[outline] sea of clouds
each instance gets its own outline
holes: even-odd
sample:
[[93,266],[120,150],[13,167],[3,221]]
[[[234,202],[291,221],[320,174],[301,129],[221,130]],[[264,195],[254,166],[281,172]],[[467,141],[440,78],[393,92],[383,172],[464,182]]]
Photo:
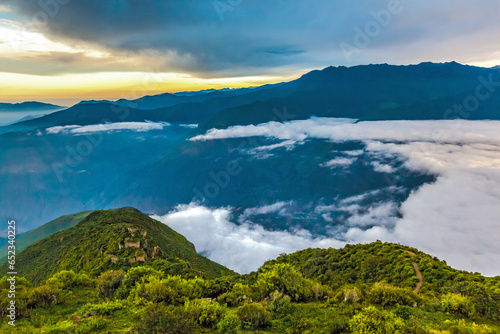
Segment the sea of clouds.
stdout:
[[[377,157],[385,159],[405,159],[404,167],[414,171],[430,172],[438,176],[436,182],[424,185],[412,193],[399,209],[395,203],[384,203],[370,208],[363,214],[353,215],[346,224],[348,228],[341,236],[317,237],[304,230],[286,231],[269,231],[251,222],[251,213],[282,209],[283,203],[279,202],[273,206],[247,209],[248,213],[235,224],[230,221],[231,208],[207,208],[195,203],[178,207],[167,215],[154,217],[183,234],[194,243],[198,251],[243,274],[256,269],[265,261],[285,252],[290,252],[309,247],[340,247],[348,243],[364,243],[378,240],[396,242],[412,246],[445,260],[455,268],[480,272],[485,275],[500,275],[500,121],[468,121],[464,120],[356,122],[352,120],[319,118],[282,123],[271,122],[258,125],[236,126],[221,130],[213,130],[190,139],[195,141],[262,136],[283,140],[283,145],[290,149],[294,142],[301,143],[311,138],[323,139],[335,142],[362,141],[366,144],[364,152],[373,156],[373,169],[380,172],[392,173],[396,167],[381,162]],[[347,157],[323,162],[322,167],[332,167],[350,164],[362,151]],[[316,208],[328,220],[328,210],[339,210],[338,206],[332,207],[325,206]],[[355,211],[360,205],[355,200],[344,203],[344,209]],[[394,218],[394,212],[398,208],[403,218]]]

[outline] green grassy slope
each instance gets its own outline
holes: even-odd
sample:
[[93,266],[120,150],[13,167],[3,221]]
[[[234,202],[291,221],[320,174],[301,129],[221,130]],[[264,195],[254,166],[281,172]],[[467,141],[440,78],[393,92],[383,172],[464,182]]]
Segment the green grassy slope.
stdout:
[[[16,251],[19,252],[38,241],[60,231],[73,227],[94,211],[85,211],[77,213],[63,216],[49,222],[37,228],[21,234],[16,237]],[[0,254],[7,254],[7,246],[0,249]],[[6,256],[0,259],[0,265],[6,262],[7,258]]]
[[[144,261],[149,262],[160,259],[183,260],[208,277],[218,276],[222,274],[231,274],[230,270],[203,257],[197,253],[194,246],[184,237],[167,226],[132,208],[123,208],[114,210],[94,211],[74,227],[56,233],[30,246],[18,254],[16,260],[16,265],[19,275],[24,276],[34,283],[40,283],[53,274],[60,270],[86,271],[93,276],[110,269],[128,267]],[[0,269],[0,273],[6,273],[7,267],[5,263]]]

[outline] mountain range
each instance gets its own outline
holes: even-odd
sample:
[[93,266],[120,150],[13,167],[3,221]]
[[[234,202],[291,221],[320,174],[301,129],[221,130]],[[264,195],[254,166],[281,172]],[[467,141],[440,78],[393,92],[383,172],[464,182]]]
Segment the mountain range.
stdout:
[[[500,73],[497,68],[484,68],[452,63],[422,63],[417,65],[399,66],[384,64],[347,67],[331,67],[307,73],[294,81],[252,88],[203,92],[181,95],[168,93],[131,100],[105,101],[85,101],[72,107],[37,119],[20,122],[13,127],[17,130],[74,124],[83,125],[110,122],[139,121],[147,120],[199,124],[200,131],[216,128],[225,128],[232,125],[256,124],[273,120],[282,121],[294,119],[306,119],[312,116],[323,117],[344,117],[362,120],[395,120],[448,119],[500,119],[496,106],[500,100],[500,94],[494,94],[500,84]],[[283,117],[283,107],[287,111]]]

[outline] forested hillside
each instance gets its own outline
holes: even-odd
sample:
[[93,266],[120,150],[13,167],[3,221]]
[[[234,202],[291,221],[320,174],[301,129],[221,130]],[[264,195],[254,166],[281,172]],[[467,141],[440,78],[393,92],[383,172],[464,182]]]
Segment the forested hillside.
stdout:
[[[349,245],[342,249],[308,249],[291,254],[283,254],[276,259],[267,262],[256,272],[246,275],[239,275],[197,254],[193,245],[178,233],[132,208],[124,208],[119,210],[95,211],[74,227],[54,234],[32,245],[19,254],[17,265],[19,273],[25,276],[16,279],[17,333],[245,333],[392,333],[499,333],[500,325],[500,277],[489,278],[476,274],[455,270],[436,258],[403,245],[378,242],[369,244]],[[13,327],[8,324],[7,312],[9,284],[5,275],[0,281],[1,333],[11,333]]]

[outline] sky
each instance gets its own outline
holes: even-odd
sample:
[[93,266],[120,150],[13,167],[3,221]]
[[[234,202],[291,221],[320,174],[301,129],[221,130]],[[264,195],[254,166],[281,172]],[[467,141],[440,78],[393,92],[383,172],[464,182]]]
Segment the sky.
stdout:
[[500,64],[498,45],[500,38],[500,2],[493,0],[475,2],[464,0],[423,1],[407,0],[374,1],[370,0],[353,1],[261,0],[107,0],[0,0],[0,102],[34,100],[70,105],[81,100],[132,98],[166,92],[188,91],[212,88],[245,87],[292,80],[313,69],[342,65],[349,66],[374,63],[413,64],[425,61],[442,62],[455,61],[466,64],[489,67]]

